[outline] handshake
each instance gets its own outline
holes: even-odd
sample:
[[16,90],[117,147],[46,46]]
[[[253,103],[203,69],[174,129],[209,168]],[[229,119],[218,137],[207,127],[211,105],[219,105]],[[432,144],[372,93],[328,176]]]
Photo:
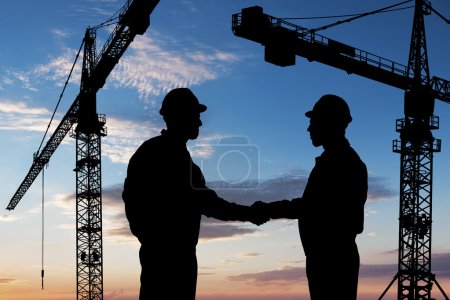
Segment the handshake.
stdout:
[[249,211],[247,217],[247,221],[249,221],[254,224],[259,226],[265,223],[271,219],[269,211],[270,209],[270,205],[271,204],[260,201],[256,201],[250,206],[249,207]]

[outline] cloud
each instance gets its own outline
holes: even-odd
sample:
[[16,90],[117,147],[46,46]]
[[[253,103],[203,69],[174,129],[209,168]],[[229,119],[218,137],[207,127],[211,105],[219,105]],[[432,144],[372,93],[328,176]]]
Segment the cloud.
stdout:
[[[241,274],[233,276],[228,276],[227,279],[231,281],[239,281],[258,286],[270,285],[274,285],[278,286],[294,284],[306,279],[306,272],[304,267],[299,267],[285,266],[278,269],[254,273]],[[359,274],[359,278],[393,278],[397,272],[398,268],[397,264],[379,264],[375,265],[369,264],[361,264]],[[444,253],[442,254],[434,254],[431,259],[433,263],[432,273],[436,274],[436,279],[443,278],[447,279],[450,278],[450,253]]]
[[[229,188],[218,189],[217,192],[219,196],[229,201],[244,205],[249,205],[258,200],[269,202],[282,199],[290,199],[300,196],[306,184],[307,178],[305,175],[298,175],[289,172],[277,178],[262,181],[254,188],[249,189]],[[221,239],[238,238],[243,235],[255,234],[260,231],[257,227],[251,226],[246,226],[249,224],[238,222],[226,222],[217,220],[213,218],[202,217],[200,239],[205,241],[216,239]],[[117,225],[108,232],[108,234],[120,236],[129,236],[128,223],[125,217],[124,212],[123,201],[121,197],[122,188],[122,184],[106,187],[103,192],[104,209],[109,211],[111,216],[111,223]],[[376,198],[375,192],[372,197]],[[385,195],[384,191],[381,195]]]
[[[213,183],[211,184],[220,187],[215,190],[219,196],[229,201],[244,205],[250,205],[259,200],[269,202],[284,199],[291,199],[301,196],[307,181],[307,176],[299,170],[292,170],[292,172],[287,172],[275,178],[252,183],[248,189],[249,184],[245,183],[245,188],[238,186],[229,187]],[[105,153],[111,160],[116,162],[127,163],[131,155],[142,141],[143,131],[147,131],[146,135],[151,134],[152,126],[144,126],[140,123],[113,119],[109,121],[114,125],[111,133],[113,140],[104,143]],[[123,201],[121,195],[123,187],[121,183],[103,188],[103,205],[106,218],[105,231],[111,236],[128,238],[132,237],[124,211]],[[243,235],[254,234],[260,232],[257,228],[244,223],[223,222],[212,218],[203,217],[202,222],[200,239],[205,241],[215,239],[222,239],[237,238]],[[383,186],[383,180],[377,177],[369,177],[369,186],[373,185],[371,192],[372,201],[382,199],[391,193],[389,189]],[[72,212],[74,195],[68,195],[55,199],[59,206]],[[217,136],[210,139],[217,139]]]
[[[103,208],[104,214],[108,215],[108,220],[105,224],[106,235],[123,237],[128,238],[132,237],[125,214],[123,201],[121,195],[123,188],[122,184],[115,185],[104,188],[103,193]],[[258,231],[254,226],[248,228],[240,223],[225,222],[210,218],[203,217],[200,232],[200,239],[205,240],[232,238],[236,238],[243,235],[252,234]]]
[[[198,85],[206,81],[214,80],[229,73],[231,65],[239,61],[237,55],[198,44],[189,49],[179,46],[176,41],[162,38],[154,31],[152,36],[158,36],[158,39],[149,37],[145,35],[139,36],[134,40],[109,75],[105,86],[121,88],[135,89],[142,98],[147,98],[151,96],[157,96],[176,87]],[[40,64],[29,71],[9,71],[9,77],[14,78],[23,84],[24,88],[37,91],[40,83],[51,81],[58,86],[62,86],[70,73],[77,55],[77,49],[63,48],[60,56],[54,57],[44,64]],[[79,85],[79,78],[81,78],[81,68],[82,56],[81,54],[71,77],[71,83]],[[65,36],[65,32],[58,30],[52,32],[58,36]]]
[[123,184],[118,184],[106,187],[104,187],[102,195],[102,200],[104,219],[104,224],[105,236],[114,239],[119,242],[126,242],[132,240],[137,241],[135,237],[132,234],[129,227],[128,221],[125,214],[125,209],[123,201],[121,196],[123,188]]
[[290,199],[301,196],[301,195],[306,184],[307,178],[301,175],[288,175],[284,176],[281,176],[277,178],[258,181],[259,182],[249,183],[245,182],[241,185],[234,185],[230,187],[217,182],[208,183],[208,185],[214,187],[219,195],[227,200],[246,205],[250,205],[259,200],[261,201],[270,202],[285,199]]
[[255,273],[242,274],[233,276],[228,276],[227,279],[231,281],[242,281],[253,285],[262,286],[272,285],[281,286],[293,284],[297,283],[302,280],[306,280],[305,268],[285,266],[280,269],[266,271]]
[[[125,215],[124,204],[121,196],[123,188],[123,184],[117,184],[103,188],[102,195],[102,201],[103,225],[105,233],[104,235],[108,237],[112,237],[126,240],[135,239],[131,233],[127,219]],[[205,240],[222,239],[237,238],[243,235],[252,234],[258,231],[254,226],[248,228],[240,223],[225,222],[210,218],[203,217],[202,221],[200,239]],[[75,195],[70,194],[56,196],[54,200],[57,206],[63,209],[65,214],[73,214],[73,206]]]
[[108,136],[103,139],[102,146],[102,154],[110,159],[114,163],[118,163],[127,164],[132,155],[142,143],[147,138],[158,135],[162,128],[160,126],[148,121],[141,122],[112,118],[108,118]]
[[123,299],[122,297],[124,293],[124,290],[122,289],[114,289],[113,291],[106,293],[105,294],[105,298],[108,299]]
[[[156,135],[160,132],[161,127],[149,121],[133,121],[116,118],[108,118],[108,136],[102,139],[102,155],[107,157],[114,163],[128,163],[131,156],[142,142],[148,137]],[[43,134],[48,125],[52,113],[47,109],[40,107],[34,107],[24,102],[5,100],[0,99],[0,130],[13,131],[19,131],[40,132]],[[49,130],[48,139],[58,125],[61,121],[61,117],[56,116],[53,120],[52,125]]]
[[249,253],[241,253],[240,256],[245,257],[256,257],[261,255],[261,253],[258,253],[253,252]]
[[368,196],[368,201],[371,202],[380,201],[384,200],[391,199],[398,196],[398,192],[397,192],[390,186],[388,184],[384,178],[377,176],[370,176],[369,174]]
[[24,102],[15,102],[10,100],[0,99],[0,130],[6,130],[10,131],[22,130],[34,132],[43,132],[47,126],[51,115],[51,112],[44,108],[31,107]]
[[69,36],[69,33],[66,31],[64,31],[60,29],[53,29],[52,32],[55,37],[60,38],[65,38]]
[[144,35],[139,37],[134,40],[127,52],[112,72],[108,81],[112,86],[120,88],[133,88],[137,90],[140,96],[145,98],[151,95],[159,95],[167,92],[173,88],[181,86],[187,86],[198,85],[206,81],[214,80],[224,75],[228,74],[230,65],[238,61],[238,57],[233,54],[199,45],[197,45],[197,49],[187,49],[178,45],[175,41],[165,40],[160,36],[156,39]]
[[209,159],[213,154],[218,144],[223,140],[227,138],[227,135],[214,134],[212,135],[204,135],[199,137],[194,141],[192,145],[188,145],[188,149],[192,157],[192,158]]
[[79,58],[74,66],[75,59],[76,59],[78,50],[67,48],[63,48],[60,56],[52,58],[46,63],[37,65],[31,71],[20,71],[8,70],[9,77],[10,77],[22,83],[23,87],[26,89],[34,91],[38,91],[38,87],[42,84],[48,82],[53,82],[57,86],[62,87],[68,78],[72,67],[74,68],[70,78],[69,82],[78,85],[80,84],[81,72],[81,65],[82,59]]
[[15,221],[19,219],[17,216],[10,214],[2,214],[4,215],[0,215],[0,222],[11,222]]
[[[272,292],[264,294],[260,293],[254,294],[244,294],[240,293],[236,295],[232,293],[222,294],[217,295],[213,294],[200,295],[196,296],[196,299],[201,300],[233,300],[237,299],[244,300],[310,300],[309,295],[304,292],[302,293],[286,294],[286,291],[282,291],[281,293]],[[359,299],[362,300],[370,300],[368,299]],[[128,300],[127,298],[122,300]]]
[[[244,182],[241,186],[237,184],[238,185],[229,186],[225,185],[221,182],[209,182],[208,186],[215,188],[220,196],[228,200],[237,202],[242,204],[249,205],[258,200],[269,202],[285,199],[300,198],[307,183],[307,175],[302,174],[302,172],[298,170],[294,170],[294,172],[287,172],[276,178],[258,181],[251,184]],[[384,181],[377,177],[369,177],[369,187],[370,201],[379,201],[385,199],[389,195],[393,195],[394,193],[390,188],[382,184]]]
[[10,278],[8,278],[0,277],[0,284],[6,284],[10,283],[14,281],[16,281],[16,279]]
[[98,20],[99,17],[109,18],[118,8],[117,4],[117,0],[85,0],[89,3],[87,5],[83,3],[81,5],[77,5],[73,6],[71,11],[67,14],[73,15],[78,18],[89,19],[93,19]]
[[[160,36],[156,39],[144,35],[136,38],[109,76],[106,85],[110,87],[135,89],[141,97],[145,99],[165,93],[175,87],[197,85],[210,80],[214,80],[229,73],[231,64],[238,62],[239,58],[231,53],[197,44],[191,50],[179,46],[175,40],[164,39]],[[137,122],[108,118],[108,136],[104,139],[102,153],[108,157],[113,163],[127,163],[132,154],[143,140],[143,137],[156,135],[161,128],[150,122]],[[57,86],[62,86],[66,81],[75,60],[77,50],[63,47],[61,56],[50,58],[48,62],[35,66],[31,71],[8,71],[9,85],[19,80],[26,89],[37,91],[40,85],[51,81]],[[0,130],[8,130],[45,131],[52,112],[44,108],[34,107],[24,102],[0,99]],[[82,58],[79,58],[69,82],[78,85],[81,72],[81,64]],[[65,32],[58,30],[52,32],[58,36],[65,36]],[[57,125],[62,115],[55,117],[53,124]],[[220,136],[211,136],[209,140],[217,140]],[[153,32],[153,36],[158,36],[157,32]]]
[[369,265],[361,264],[360,268],[359,277],[362,278],[372,278],[376,277],[385,278],[394,277],[397,272],[398,266],[395,264],[389,264]]
[[211,218],[211,219],[204,217],[202,219],[200,234],[200,239],[204,241],[207,240],[217,239],[221,239],[226,238],[226,239],[239,237],[248,234],[252,234],[259,231],[255,226],[247,227],[241,223],[235,223],[219,221]]
[[436,274],[437,278],[438,281],[440,277],[443,277],[450,278],[450,253],[442,253],[440,254],[436,254],[432,255],[432,272]]

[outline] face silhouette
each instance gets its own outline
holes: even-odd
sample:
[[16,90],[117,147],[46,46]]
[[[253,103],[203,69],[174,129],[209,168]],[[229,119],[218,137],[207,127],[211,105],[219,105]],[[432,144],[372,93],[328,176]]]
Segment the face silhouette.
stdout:
[[310,134],[311,141],[314,146],[317,147],[322,145],[321,142],[321,132],[320,127],[317,121],[313,116],[311,119],[310,117],[310,123],[307,129],[307,130]]
[[197,138],[199,134],[199,129],[201,125],[202,127],[202,122],[200,118],[200,112],[192,111],[188,111],[186,112],[177,114],[169,117],[166,121],[171,132],[173,132],[180,136],[184,137],[187,140],[193,140]]
[[314,116],[310,118],[310,123],[307,129],[307,130],[310,134],[310,136],[312,143],[315,147],[323,146],[329,139],[333,131],[331,127],[330,128],[330,123],[325,120],[326,119],[315,117]]
[[310,123],[307,130],[310,134],[310,136],[312,143],[315,147],[331,145],[341,138],[345,136],[345,131],[346,125],[343,124],[342,121],[336,120],[332,120],[331,118],[315,117],[314,116],[310,118]]
[[199,134],[199,129],[201,125],[202,127],[202,122],[200,118],[200,113],[198,112],[194,112],[196,113],[192,113],[187,117],[186,124],[186,132],[186,137],[189,139],[193,140],[197,138]]

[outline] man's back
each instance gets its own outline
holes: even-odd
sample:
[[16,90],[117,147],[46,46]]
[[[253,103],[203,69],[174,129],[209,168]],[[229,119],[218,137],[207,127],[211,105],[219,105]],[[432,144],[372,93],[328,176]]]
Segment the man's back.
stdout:
[[130,224],[130,229],[142,243],[155,242],[164,242],[160,247],[175,245],[192,248],[197,244],[198,233],[200,224],[200,213],[191,198],[192,188],[190,184],[193,178],[191,171],[192,167],[190,155],[186,149],[185,144],[179,143],[170,138],[163,132],[162,135],[149,139],[140,146],[130,160],[124,185],[123,198],[125,204],[126,214]]

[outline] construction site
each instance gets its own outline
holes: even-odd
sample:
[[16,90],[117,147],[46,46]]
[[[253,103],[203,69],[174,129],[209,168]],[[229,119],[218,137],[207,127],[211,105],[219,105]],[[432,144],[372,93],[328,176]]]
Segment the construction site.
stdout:
[[[357,238],[360,260],[358,291],[359,300],[449,300],[450,291],[450,147],[450,2],[431,0],[347,2],[340,6],[329,0],[310,3],[241,1],[212,5],[206,0],[195,2],[182,1],[134,0],[99,3],[70,1],[61,5],[32,5],[44,21],[37,23],[35,14],[21,14],[21,6],[32,2],[23,0],[1,13],[9,24],[10,47],[0,53],[2,79],[0,86],[0,138],[4,147],[2,181],[5,187],[2,199],[5,209],[0,218],[2,249],[0,264],[0,299],[127,300],[139,298],[139,241],[131,234],[125,214],[122,193],[129,159],[143,141],[159,134],[166,124],[158,112],[165,93],[176,87],[190,87],[209,108],[203,114],[199,137],[186,144],[193,160],[201,166],[207,183],[224,199],[243,205],[301,197],[314,162],[323,149],[311,145],[305,114],[323,94],[337,94],[347,101],[354,117],[345,134],[367,165],[369,175],[364,230]],[[198,269],[197,300],[309,299],[304,255],[295,220],[277,219],[258,226],[248,222],[225,222],[203,216],[197,248]],[[224,167],[222,159],[228,153],[238,153],[244,160]],[[177,270],[173,270],[173,288],[177,289]],[[148,203],[148,216],[165,213],[153,211]],[[330,245],[330,257],[336,251]]]

